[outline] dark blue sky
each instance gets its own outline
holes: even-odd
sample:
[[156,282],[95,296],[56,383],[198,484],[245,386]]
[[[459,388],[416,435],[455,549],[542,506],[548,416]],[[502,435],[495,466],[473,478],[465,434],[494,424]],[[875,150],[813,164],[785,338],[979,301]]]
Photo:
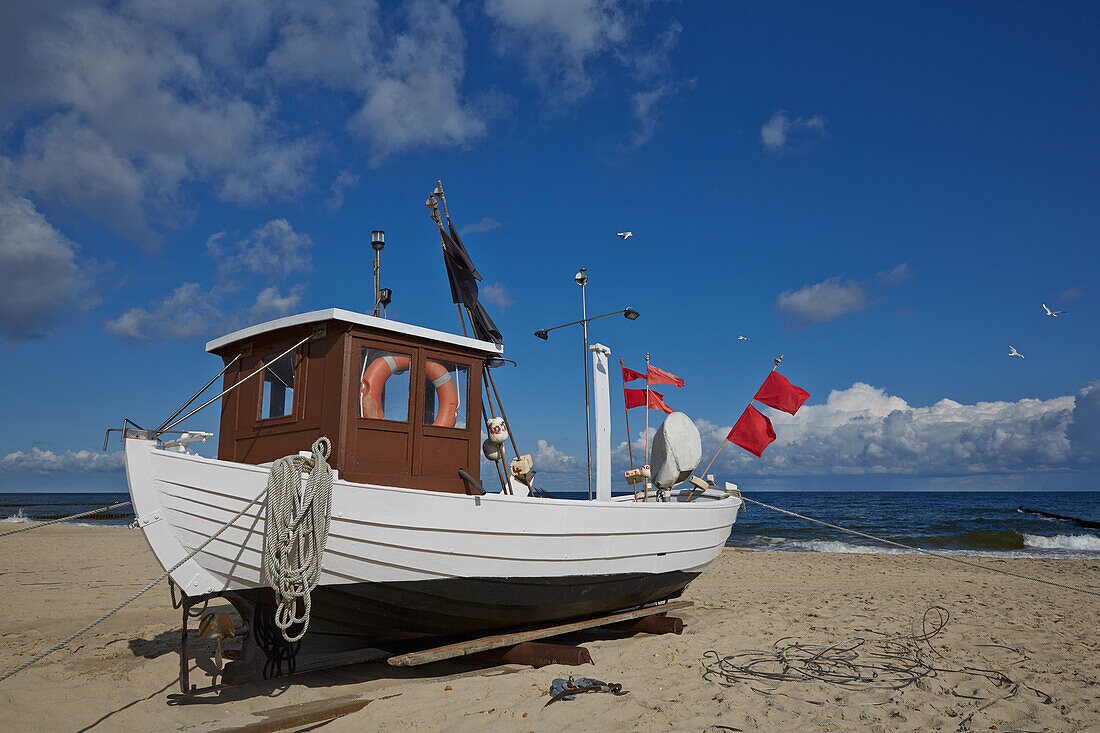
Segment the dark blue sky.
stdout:
[[[649,350],[656,364],[688,380],[665,399],[700,422],[706,447],[715,448],[781,352],[784,374],[814,395],[798,417],[774,419],[780,438],[761,461],[733,448],[717,464],[732,480],[838,486],[1097,488],[1100,416],[1098,306],[1100,191],[1095,3],[899,4],[522,2],[450,3],[426,0],[398,4],[202,5],[167,14],[157,3],[7,3],[0,14],[0,313],[3,338],[0,488],[120,486],[117,457],[92,458],[104,429],[128,418],[156,424],[220,367],[201,347],[207,339],[257,320],[327,306],[369,309],[369,231],[385,228],[384,282],[395,291],[391,318],[457,331],[435,233],[422,202],[442,177],[455,219],[490,290],[485,299],[520,367],[500,374],[514,429],[551,483],[574,487],[584,458],[579,332],[563,331],[542,343],[531,332],[580,317],[574,270],[588,267],[590,313],[637,307],[639,321],[600,320],[590,334],[637,370]],[[1057,319],[1043,317],[1043,303],[1069,312]],[[214,430],[213,411],[193,427]],[[1009,343],[1027,358],[1008,358]]]

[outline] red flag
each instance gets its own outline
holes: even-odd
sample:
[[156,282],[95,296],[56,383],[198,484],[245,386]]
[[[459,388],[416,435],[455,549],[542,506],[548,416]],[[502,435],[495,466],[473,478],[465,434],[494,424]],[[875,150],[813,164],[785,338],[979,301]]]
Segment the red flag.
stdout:
[[[627,409],[647,404],[646,396],[647,390],[643,389],[624,389],[624,398]],[[648,390],[649,399],[648,402],[648,409],[658,409],[671,414],[674,410],[664,402],[662,395],[652,390]]]
[[767,446],[776,439],[776,435],[769,419],[750,405],[746,409],[726,438],[729,441],[760,457]]
[[655,367],[651,365],[647,365],[648,384],[669,384],[678,387],[683,387],[685,383],[683,379],[675,375]]
[[644,379],[646,375],[643,373],[638,372],[622,366],[623,382],[625,383],[639,379]]
[[754,399],[774,408],[794,415],[802,405],[810,396],[808,392],[792,384],[784,377],[776,371],[772,371],[756,394]]

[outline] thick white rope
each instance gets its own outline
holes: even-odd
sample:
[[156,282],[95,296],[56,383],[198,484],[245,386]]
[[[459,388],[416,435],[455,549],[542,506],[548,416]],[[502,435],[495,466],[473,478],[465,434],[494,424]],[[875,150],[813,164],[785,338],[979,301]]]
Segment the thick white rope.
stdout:
[[[312,457],[288,456],[278,460],[272,465],[267,486],[267,499],[264,550],[264,579],[276,594],[275,622],[287,642],[296,642],[303,637],[309,626],[311,607],[311,592],[318,584],[321,572],[321,562],[327,540],[331,512],[332,472],[326,461],[331,452],[331,442],[322,436],[312,445]],[[300,633],[292,636],[288,630],[297,623],[301,625]],[[303,490],[301,474],[307,471],[308,475]],[[298,615],[298,599],[302,600],[302,613]]]
[[984,570],[1003,574],[1068,590],[1100,597],[1100,592],[1074,586],[1067,585],[1006,570],[986,566],[981,564],[934,552],[867,534],[789,511],[746,497],[742,495],[741,499],[775,511],[875,541],[911,550],[942,559],[951,561]]
[[200,552],[263,497],[267,490],[266,488],[239,511],[234,516],[194,550],[143,588],[115,607],[84,627],[40,654],[0,676],[1,682],[55,652],[114,614],[152,588]]
[[0,537],[39,528],[45,526],[68,521],[96,514],[124,506],[129,505],[130,501],[126,501],[103,507],[93,510],[61,518],[44,522],[32,524],[28,526],[0,533]]

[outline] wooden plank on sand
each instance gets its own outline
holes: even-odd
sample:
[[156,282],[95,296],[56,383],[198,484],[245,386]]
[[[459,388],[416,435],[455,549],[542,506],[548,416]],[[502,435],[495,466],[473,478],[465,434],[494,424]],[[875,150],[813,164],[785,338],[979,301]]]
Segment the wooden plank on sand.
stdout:
[[586,619],[574,622],[520,632],[489,636],[388,658],[387,663],[392,666],[411,667],[513,645],[528,641],[533,641],[615,623],[668,612],[685,608],[694,605],[692,601],[673,601],[664,604],[642,608],[601,617]]

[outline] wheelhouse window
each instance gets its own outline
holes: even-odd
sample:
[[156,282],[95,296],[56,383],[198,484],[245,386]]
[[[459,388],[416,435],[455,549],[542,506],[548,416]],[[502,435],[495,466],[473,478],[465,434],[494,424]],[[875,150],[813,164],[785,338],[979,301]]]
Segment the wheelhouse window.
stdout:
[[263,393],[261,401],[261,419],[268,419],[288,416],[292,414],[294,395],[294,379],[297,359],[293,352],[284,356],[276,361],[266,365],[263,374]]
[[426,363],[425,377],[423,387],[425,396],[423,421],[425,425],[430,425],[463,429],[467,428],[467,398],[468,370],[467,366],[439,360],[429,359]]
[[408,422],[409,398],[410,394],[409,373],[411,359],[410,355],[367,347],[363,347],[361,353],[359,402],[359,417],[404,422]]

